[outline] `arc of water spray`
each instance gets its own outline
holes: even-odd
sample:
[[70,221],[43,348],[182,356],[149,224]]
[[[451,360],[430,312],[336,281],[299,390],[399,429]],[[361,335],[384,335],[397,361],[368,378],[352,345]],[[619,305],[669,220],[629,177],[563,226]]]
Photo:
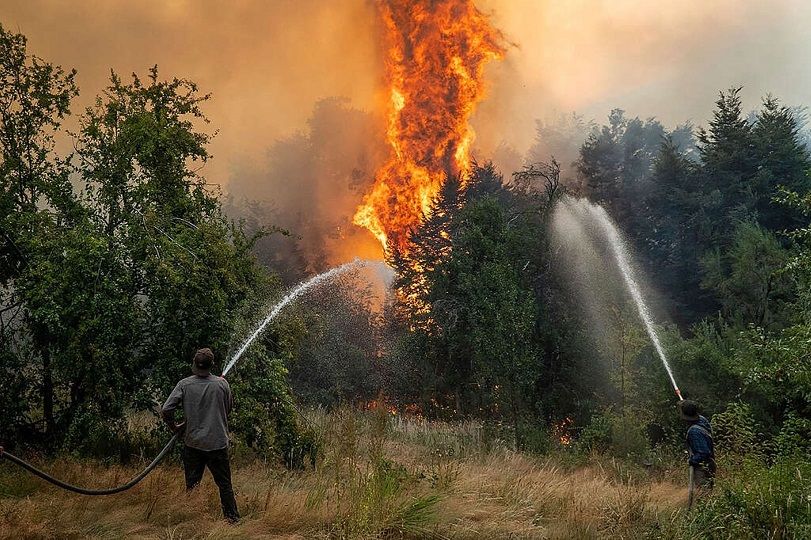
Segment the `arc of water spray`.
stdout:
[[253,342],[264,330],[273,319],[289,304],[306,292],[316,286],[334,277],[351,269],[364,267],[374,263],[374,261],[362,260],[357,258],[352,261],[341,265],[322,273],[300,283],[292,289],[274,306],[266,317],[261,322],[254,331],[242,344],[238,350],[229,361],[223,371],[222,376],[227,374]]
[[[376,263],[373,261],[356,259],[315,276],[301,283],[294,288],[279,302],[272,309],[255,330],[243,343],[240,348],[227,364],[222,375],[226,375],[252,343],[262,332],[271,321],[279,314],[282,309],[304,293],[315,286],[353,268],[358,268]],[[0,451],[0,459],[6,458],[36,475],[64,489],[86,495],[108,495],[121,492],[129,489],[141,481],[155,468],[171,449],[181,434],[177,431],[171,439],[149,466],[126,484],[108,489],[88,489],[66,483],[51,476],[28,463],[7,452]]]
[[652,317],[634,275],[633,269],[629,262],[629,256],[625,244],[607,212],[600,206],[591,204],[587,201],[581,201],[581,206],[588,211],[599,225],[608,240],[615,259],[647,332],[665,368],[678,399],[683,399],[654,326]]

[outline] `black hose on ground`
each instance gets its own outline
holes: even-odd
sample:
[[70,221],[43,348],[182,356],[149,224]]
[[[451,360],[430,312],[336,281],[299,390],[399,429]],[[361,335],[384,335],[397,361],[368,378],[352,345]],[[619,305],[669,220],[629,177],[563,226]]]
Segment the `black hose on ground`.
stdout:
[[145,478],[148,474],[154,470],[170,451],[182,433],[177,431],[161,451],[147,467],[125,484],[116,487],[104,489],[89,489],[73,485],[57,479],[18,457],[4,450],[0,446],[0,459],[5,459],[23,468],[46,481],[63,489],[84,495],[95,496],[116,494],[127,490],[133,487]]

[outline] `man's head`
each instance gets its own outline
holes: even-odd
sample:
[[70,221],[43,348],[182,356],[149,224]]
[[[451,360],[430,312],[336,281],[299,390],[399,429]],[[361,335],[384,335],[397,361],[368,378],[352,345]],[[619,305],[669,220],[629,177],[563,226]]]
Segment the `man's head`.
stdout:
[[695,422],[699,420],[699,407],[697,403],[691,400],[683,400],[678,403],[680,414],[682,419],[688,422]]
[[192,371],[195,375],[202,376],[206,376],[210,374],[210,371],[214,361],[214,355],[210,348],[201,348],[196,351],[193,361]]

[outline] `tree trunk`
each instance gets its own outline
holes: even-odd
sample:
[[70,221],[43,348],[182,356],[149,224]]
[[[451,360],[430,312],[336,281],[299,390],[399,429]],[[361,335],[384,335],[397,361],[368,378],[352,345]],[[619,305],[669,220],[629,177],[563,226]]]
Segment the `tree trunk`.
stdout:
[[46,437],[50,439],[54,436],[56,425],[54,415],[54,388],[51,363],[50,350],[47,346],[42,349],[43,376],[42,383],[43,413],[46,426]]

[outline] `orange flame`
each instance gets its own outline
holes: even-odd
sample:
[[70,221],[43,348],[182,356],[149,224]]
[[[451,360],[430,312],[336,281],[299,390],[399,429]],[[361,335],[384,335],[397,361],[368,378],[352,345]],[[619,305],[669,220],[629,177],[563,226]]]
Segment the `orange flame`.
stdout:
[[378,0],[385,35],[386,55],[386,78],[389,89],[387,141],[391,148],[390,158],[376,173],[374,184],[355,213],[353,222],[370,230],[387,250],[394,245],[404,249],[410,232],[430,211],[430,206],[448,174],[464,173],[469,167],[471,145],[476,135],[467,122],[484,93],[483,72],[487,60],[502,58],[504,51],[502,34],[491,26],[487,17],[473,5],[473,0]]
[[571,429],[573,421],[569,416],[558,423],[553,425],[552,430],[552,435],[557,438],[561,445],[568,446],[574,441],[571,434]]

